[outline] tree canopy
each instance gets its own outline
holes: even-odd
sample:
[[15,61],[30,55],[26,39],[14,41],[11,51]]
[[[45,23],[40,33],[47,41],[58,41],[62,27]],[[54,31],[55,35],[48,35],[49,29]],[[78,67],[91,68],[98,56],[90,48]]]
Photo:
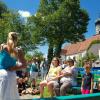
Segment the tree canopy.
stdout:
[[6,40],[7,34],[11,31],[15,31],[19,33],[20,33],[20,40],[18,44],[22,46],[25,50],[26,51],[34,49],[37,46],[41,44],[41,45],[45,45],[43,44],[47,43],[49,47],[48,52],[48,58],[51,63],[52,56],[56,56],[60,57],[60,54],[63,43],[67,42],[74,43],[78,41],[83,41],[85,38],[84,34],[87,30],[87,26],[88,24],[89,18],[88,14],[84,8],[83,10],[80,6],[80,0],[40,0],[40,5],[38,10],[36,14],[29,17],[27,23],[23,23],[23,22],[20,16],[16,11],[12,11],[8,9],[6,5],[4,3],[0,2],[0,43],[5,42]]
[[61,48],[63,44],[63,43],[67,42],[74,43],[78,41],[81,41],[85,39],[84,33],[87,31],[87,27],[89,19],[88,12],[87,14],[86,10],[81,8],[80,5],[80,0],[41,0],[39,9],[38,10],[35,16],[33,15],[29,20],[29,25],[31,25],[32,31],[33,29],[32,33],[35,39],[38,40],[37,43],[48,43],[49,48],[48,51],[48,58],[52,57],[53,56],[60,56]]
[[4,3],[0,1],[0,44],[4,42],[6,43],[8,33],[12,31],[18,32],[19,34],[19,38],[18,45],[22,47],[22,49],[23,47],[25,51],[27,51],[33,48],[34,48],[34,46],[31,40],[31,35],[29,30],[27,24],[26,25],[23,21],[23,18],[19,15],[18,11],[12,10],[9,9]]

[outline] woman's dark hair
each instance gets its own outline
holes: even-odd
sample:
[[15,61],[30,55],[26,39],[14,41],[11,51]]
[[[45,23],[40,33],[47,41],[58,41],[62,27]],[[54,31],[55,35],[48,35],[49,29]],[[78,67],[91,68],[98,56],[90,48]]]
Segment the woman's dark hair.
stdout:
[[13,41],[17,41],[17,35],[15,34],[11,34],[12,38]]
[[69,59],[68,62],[73,64],[74,66],[74,60],[73,59]]

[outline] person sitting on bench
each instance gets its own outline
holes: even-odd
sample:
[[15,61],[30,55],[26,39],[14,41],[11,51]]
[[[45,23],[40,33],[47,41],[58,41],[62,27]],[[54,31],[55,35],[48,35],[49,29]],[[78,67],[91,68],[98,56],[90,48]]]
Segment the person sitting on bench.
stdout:
[[76,79],[77,75],[77,71],[75,66],[74,65],[74,61],[71,59],[69,59],[68,62],[68,66],[66,68],[61,71],[61,75],[59,76],[60,78],[60,80],[58,84],[55,84],[54,89],[56,97],[57,96],[65,96],[66,94],[67,89],[73,86],[76,86],[77,84]]
[[49,71],[47,75],[46,80],[41,81],[40,84],[40,97],[42,98],[43,97],[44,87],[47,86],[48,88],[49,93],[50,92],[51,97],[55,96],[54,95],[54,93],[53,89],[55,84],[58,83],[58,77],[62,69],[60,65],[59,67],[59,62],[60,64],[59,59],[58,57],[54,57],[51,63],[51,65]]

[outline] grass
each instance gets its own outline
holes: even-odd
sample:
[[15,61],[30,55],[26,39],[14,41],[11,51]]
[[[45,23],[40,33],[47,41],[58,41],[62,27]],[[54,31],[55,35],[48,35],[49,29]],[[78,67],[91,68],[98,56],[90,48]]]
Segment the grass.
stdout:
[[[45,98],[50,97],[50,95],[48,91],[48,88],[46,87],[44,87],[44,95],[43,93],[44,97]],[[38,79],[36,80],[37,82],[38,85],[41,81],[41,79]],[[40,95],[39,93],[38,95]]]
[[50,97],[50,95],[48,91],[48,88],[46,86],[44,89],[44,97]]

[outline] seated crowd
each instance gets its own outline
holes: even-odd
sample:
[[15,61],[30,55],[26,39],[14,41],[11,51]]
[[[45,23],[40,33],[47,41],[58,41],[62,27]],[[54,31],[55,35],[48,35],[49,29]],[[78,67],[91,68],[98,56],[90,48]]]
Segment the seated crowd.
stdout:
[[[20,95],[21,96],[27,94],[33,94],[33,95],[41,93],[39,91],[39,90],[38,86],[35,86],[34,88],[34,81],[33,79],[30,83],[30,80],[28,76],[24,77],[17,77],[17,81],[18,91]],[[24,73],[24,72],[23,71],[23,73]]]
[[[59,58],[55,57],[52,60],[50,67],[45,79],[43,80],[38,84],[36,83],[36,79],[39,78],[40,78],[39,75],[38,67],[34,58],[33,61],[29,63],[29,65],[30,69],[29,74],[28,74],[24,72],[23,71],[21,76],[17,78],[18,90],[20,95],[27,94],[39,94],[40,92],[40,96],[41,98],[44,97],[44,87],[47,87],[48,89],[49,94],[50,92],[51,97],[56,96],[63,96],[67,95],[67,90],[72,87],[75,86],[77,86],[77,80],[78,72],[76,66],[74,64],[74,60],[70,59],[69,60],[64,62],[65,63],[61,65],[60,62]],[[94,79],[94,78],[91,72],[91,63],[87,61],[87,62],[84,63],[84,66],[85,72],[82,77],[82,83],[80,89],[80,90],[82,94],[86,94],[93,93]],[[97,87],[99,88],[100,91],[100,86],[99,82]]]
[[61,65],[60,67],[59,58],[55,57],[54,57],[51,64],[49,71],[47,75],[46,80],[45,80],[41,82],[40,83],[40,97],[43,97],[43,94],[44,86],[47,86],[50,93],[51,97],[55,95],[58,96],[62,95],[66,95],[66,91],[68,87],[69,88],[73,86],[73,85],[77,85],[76,81],[77,71],[74,65],[74,61],[70,59],[67,63],[67,65],[63,70]]
[[17,71],[17,85],[20,96],[26,94],[39,94],[40,93],[39,90],[39,86],[36,86],[39,84],[36,84],[36,79],[38,75],[38,71],[37,67],[35,63],[35,59],[32,59],[32,61],[28,62],[29,71],[25,72],[27,71]]

